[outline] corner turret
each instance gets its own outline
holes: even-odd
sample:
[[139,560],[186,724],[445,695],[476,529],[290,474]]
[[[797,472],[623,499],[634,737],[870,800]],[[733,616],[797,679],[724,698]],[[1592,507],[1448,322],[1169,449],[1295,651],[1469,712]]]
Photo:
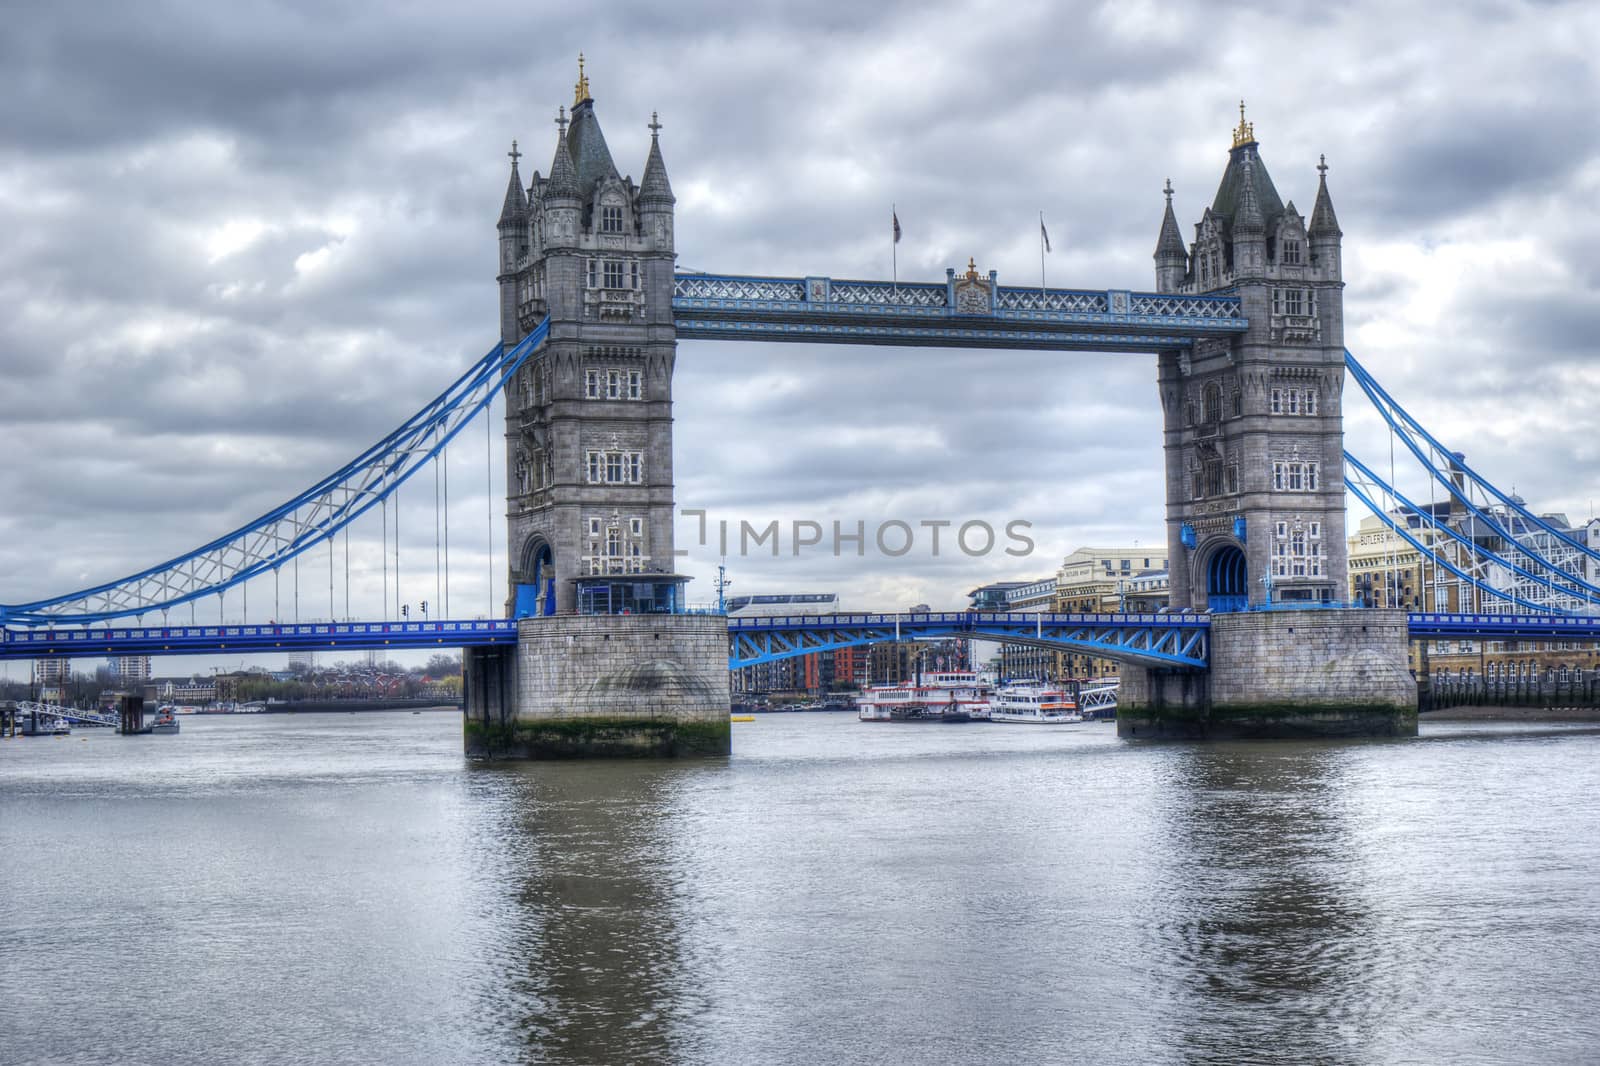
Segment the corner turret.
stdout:
[[500,249],[500,270],[499,274],[501,331],[502,341],[513,344],[517,339],[516,282],[515,273],[521,260],[529,254],[530,222],[528,202],[524,194],[518,169],[520,154],[515,139],[508,155],[512,161],[511,169],[501,215],[497,224]]
[[1326,156],[1319,156],[1319,188],[1310,221],[1308,234],[1314,264],[1325,277],[1334,280],[1340,280],[1340,269],[1339,254],[1342,235],[1326,184]]
[[656,251],[667,252],[673,248],[673,216],[675,201],[659,146],[659,133],[661,126],[654,111],[648,128],[651,132],[651,144],[639,191],[638,200],[642,233],[654,236]]
[[1165,182],[1164,192],[1166,204],[1154,257],[1156,268],[1158,292],[1176,292],[1182,284],[1188,269],[1187,256],[1172,205],[1173,189],[1169,178]]

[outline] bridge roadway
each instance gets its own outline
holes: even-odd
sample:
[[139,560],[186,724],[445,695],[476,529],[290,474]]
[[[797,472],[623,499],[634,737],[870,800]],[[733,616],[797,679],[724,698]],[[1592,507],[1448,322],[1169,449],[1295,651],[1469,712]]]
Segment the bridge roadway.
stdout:
[[[1110,614],[970,612],[806,615],[730,619],[730,669],[836,649],[899,639],[920,640],[966,637],[1073,650],[1144,665],[1202,669],[1208,664],[1209,614]],[[0,659],[218,653],[305,650],[437,649],[516,644],[516,621],[510,618],[473,620],[341,622],[245,625],[144,626],[117,628],[0,629]],[[1416,613],[1408,616],[1411,637],[1423,640],[1459,639],[1600,641],[1600,616]]]

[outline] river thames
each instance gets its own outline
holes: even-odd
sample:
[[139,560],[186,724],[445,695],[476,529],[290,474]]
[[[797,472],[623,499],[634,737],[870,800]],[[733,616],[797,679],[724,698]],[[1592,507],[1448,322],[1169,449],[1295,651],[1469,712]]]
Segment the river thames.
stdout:
[[1600,729],[1425,722],[1417,740],[1193,745],[1119,742],[1110,723],[1062,727],[860,724],[849,714],[768,715],[736,726],[731,760],[481,766],[463,762],[457,712],[187,718],[180,736],[121,738],[104,729],[0,742],[0,1059],[7,1063],[1571,1063],[1600,1061]]

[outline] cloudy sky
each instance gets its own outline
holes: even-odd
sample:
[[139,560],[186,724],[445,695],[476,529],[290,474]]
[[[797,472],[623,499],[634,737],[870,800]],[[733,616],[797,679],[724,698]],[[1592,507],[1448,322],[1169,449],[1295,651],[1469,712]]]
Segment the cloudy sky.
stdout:
[[[524,4],[156,3],[79,6],[11,0],[0,45],[0,366],[0,602],[25,602],[137,571],[242,524],[340,466],[430,398],[496,341],[495,232],[511,138],[548,171],[557,105],[571,102],[577,52],[585,51],[597,110],[620,170],[641,175],[654,109],[677,202],[680,266],[713,272],[888,277],[891,202],[901,218],[900,278],[936,279],[971,256],[1006,283],[1039,283],[1038,212],[1050,226],[1050,285],[1150,289],[1165,178],[1186,233],[1215,193],[1242,96],[1279,192],[1309,214],[1320,152],[1345,236],[1347,343],[1399,399],[1478,467],[1540,508],[1588,517],[1599,499],[1600,155],[1595,136],[1600,8],[1558,3],[1176,5],[1117,3],[645,4]],[[675,410],[678,503],[729,521],[1029,520],[1034,555],[879,557],[730,558],[733,592],[836,590],[849,607],[957,606],[982,581],[1048,575],[1078,545],[1164,544],[1159,423],[1152,357],[687,342],[679,347]],[[485,614],[504,594],[505,535],[480,428],[450,450],[452,615]],[[403,601],[436,600],[432,481],[402,498]],[[377,526],[368,522],[352,539],[356,612],[378,612]],[[327,553],[312,553],[301,576],[301,617],[327,616]],[[1355,401],[1346,428],[1351,451],[1387,462],[1388,439]],[[716,552],[695,550],[684,567],[707,599]],[[250,620],[273,614],[269,581],[250,587]]]

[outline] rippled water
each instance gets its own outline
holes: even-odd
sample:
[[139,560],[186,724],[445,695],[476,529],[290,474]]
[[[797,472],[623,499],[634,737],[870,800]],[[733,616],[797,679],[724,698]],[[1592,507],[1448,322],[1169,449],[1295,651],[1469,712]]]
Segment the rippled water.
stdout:
[[9,1063],[901,1063],[1594,1062],[1600,1056],[1600,731],[1428,723],[1413,741],[1189,745],[1118,742],[1110,725],[1059,727],[862,724],[842,714],[768,716],[735,726],[735,757],[725,761],[472,766],[463,762],[455,713],[189,718],[178,737],[121,738],[104,731],[0,742],[0,1062]]

